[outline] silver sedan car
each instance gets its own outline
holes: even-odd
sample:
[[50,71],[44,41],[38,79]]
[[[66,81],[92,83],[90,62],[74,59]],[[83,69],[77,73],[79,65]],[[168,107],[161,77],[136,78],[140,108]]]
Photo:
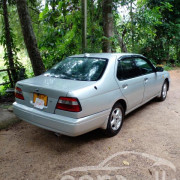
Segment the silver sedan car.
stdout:
[[42,75],[17,82],[15,91],[16,101],[13,105],[14,113],[21,119],[42,128],[66,135],[71,136],[77,136],[88,132],[98,128],[103,128],[108,136],[114,136],[119,132],[123,124],[124,116],[152,99],[156,97],[161,101],[165,100],[169,89],[170,81],[169,73],[165,71],[160,67],[154,67],[152,63],[142,55],[134,54],[110,53],[97,53],[95,54],[84,54],[71,56],[63,60]]

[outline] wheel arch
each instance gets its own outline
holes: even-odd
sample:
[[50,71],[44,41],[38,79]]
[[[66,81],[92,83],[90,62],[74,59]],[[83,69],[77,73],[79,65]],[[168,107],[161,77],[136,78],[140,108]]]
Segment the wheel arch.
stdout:
[[165,82],[167,82],[168,88],[167,86],[167,90],[169,90],[169,79],[167,78],[166,77]]
[[[124,115],[127,109],[127,104],[125,100],[124,99],[120,99],[118,100],[114,103],[112,107],[116,104],[120,103],[122,106],[124,110]],[[107,128],[108,119],[108,117],[104,123],[100,128],[105,129]]]
[[120,100],[116,101],[114,105],[118,103],[120,103],[122,106],[124,110],[124,114],[126,112],[127,108],[127,104],[125,100],[123,99],[118,99]]

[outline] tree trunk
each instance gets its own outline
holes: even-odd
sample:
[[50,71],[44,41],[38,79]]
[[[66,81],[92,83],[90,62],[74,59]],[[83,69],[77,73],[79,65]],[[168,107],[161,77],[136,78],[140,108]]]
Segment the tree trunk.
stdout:
[[133,22],[134,24],[133,13],[133,6],[132,6],[133,4],[133,0],[131,0],[130,5],[130,12],[131,26],[131,31],[132,45],[132,50],[130,51],[134,52],[134,46],[135,48],[134,43],[134,26]]
[[9,65],[10,68],[15,70],[11,70],[12,77],[15,84],[17,81],[17,77],[16,70],[13,68],[15,68],[13,58],[12,47],[13,41],[12,43],[12,38],[10,33],[10,29],[8,17],[7,2],[7,0],[3,0],[3,15],[4,19],[5,33],[5,39],[7,50]]
[[82,53],[85,53],[87,49],[87,0],[81,0],[81,6],[82,10],[81,8],[82,14]]
[[105,52],[112,52],[112,44],[110,38],[114,36],[113,29],[113,16],[112,12],[113,0],[103,0],[102,3],[102,7],[103,23],[103,29],[104,35],[106,38],[107,39],[103,39],[102,51]]
[[166,44],[165,42],[165,46],[166,60],[166,65],[167,63],[170,59],[170,42],[168,38]]
[[121,52],[127,52],[127,48],[126,45],[123,40],[123,37],[120,36],[117,30],[116,26],[114,26],[114,30],[115,34],[117,37],[118,42],[121,49]]
[[39,50],[37,46],[37,43],[35,35],[33,29],[31,19],[29,14],[26,0],[16,0],[18,13],[24,38],[24,41],[30,58],[32,65],[35,76],[42,74],[45,70],[44,65],[41,58]]
[[176,59],[178,62],[179,64],[180,62],[180,51],[179,44],[177,42],[176,49]]
[[89,6],[90,5],[89,13],[90,19],[91,28],[90,26],[90,28],[91,32],[90,30],[91,34],[91,39],[90,43],[91,41],[90,47],[91,45],[91,51],[93,51],[94,47],[94,24],[93,26],[94,22],[94,0],[90,0],[89,4],[90,2]]

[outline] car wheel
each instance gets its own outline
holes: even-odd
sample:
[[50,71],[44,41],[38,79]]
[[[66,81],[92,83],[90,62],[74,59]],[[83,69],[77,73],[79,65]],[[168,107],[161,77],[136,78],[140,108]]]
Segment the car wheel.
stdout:
[[167,92],[168,86],[167,81],[165,81],[162,87],[161,94],[159,98],[157,98],[161,101],[164,101],[165,100],[167,96]]
[[110,137],[117,135],[121,128],[123,123],[124,115],[124,110],[121,104],[117,103],[119,104],[115,104],[112,109],[109,117],[106,131],[106,134]]

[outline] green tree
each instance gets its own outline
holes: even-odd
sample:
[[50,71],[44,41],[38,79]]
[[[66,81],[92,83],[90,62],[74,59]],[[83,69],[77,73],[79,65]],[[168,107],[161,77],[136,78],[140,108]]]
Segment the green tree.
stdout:
[[[67,1],[57,1],[53,11],[51,1],[47,1],[46,5],[43,11],[41,12],[40,17],[40,21],[43,28],[42,35],[43,33],[43,35],[39,44],[39,45],[44,62],[47,69],[64,58],[70,55],[74,54],[81,53],[82,49],[81,44],[82,40],[81,21],[81,15],[80,2],[79,2],[75,0],[69,0]],[[55,22],[56,26],[53,26]]]
[[111,39],[114,35],[114,33],[113,26],[114,28],[113,19],[113,0],[103,0],[102,3],[102,12],[103,28],[104,36],[102,44],[102,51],[105,52],[112,52],[112,43]]
[[34,73],[36,76],[41,74],[45,71],[44,64],[43,64],[39,50],[37,46],[37,43],[35,35],[33,29],[30,16],[29,13],[27,4],[26,0],[16,0],[18,13],[24,38],[24,41],[30,58],[32,65]]
[[148,0],[147,3],[147,7],[153,10],[154,8],[158,8],[159,9],[159,13],[161,16],[161,23],[155,25],[154,27],[156,34],[154,41],[150,41],[147,45],[149,46],[150,52],[147,54],[151,54],[151,58],[154,58],[158,63],[162,63],[164,61],[168,62],[167,61],[172,58],[175,58],[174,53],[175,55],[175,48],[176,50],[176,58],[179,58],[178,54],[179,50],[180,30],[180,20],[179,16],[180,2],[177,0],[168,0],[164,1],[160,0],[161,1],[152,0]]
[[[9,21],[8,6],[8,1],[6,0],[1,0],[0,3],[0,5],[3,11],[3,35],[1,37],[1,44],[4,46],[5,50],[5,57],[4,55],[5,65],[12,70],[11,71],[11,72],[14,84],[16,83],[17,79],[17,73],[15,69],[15,67],[17,64],[15,60],[16,52],[17,50],[14,45],[13,39],[13,35],[12,31],[10,27]],[[9,4],[13,3],[10,0]]]

